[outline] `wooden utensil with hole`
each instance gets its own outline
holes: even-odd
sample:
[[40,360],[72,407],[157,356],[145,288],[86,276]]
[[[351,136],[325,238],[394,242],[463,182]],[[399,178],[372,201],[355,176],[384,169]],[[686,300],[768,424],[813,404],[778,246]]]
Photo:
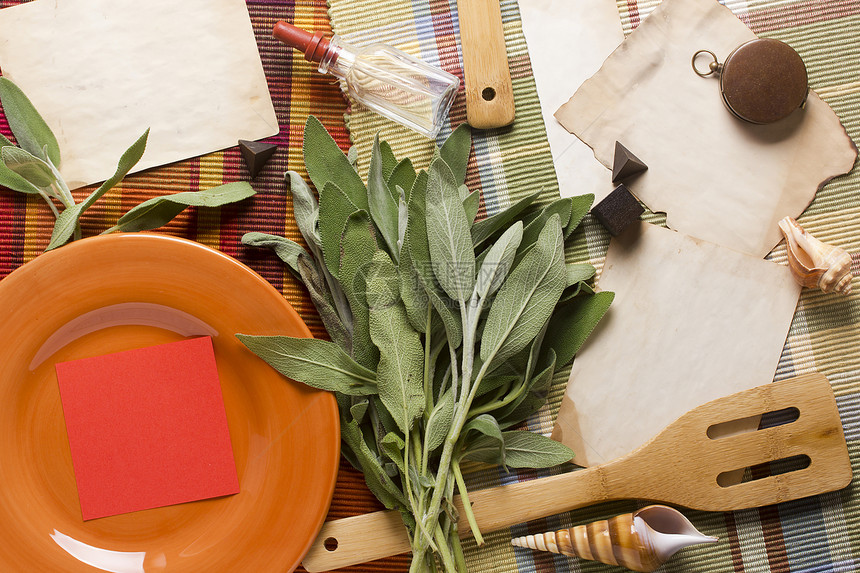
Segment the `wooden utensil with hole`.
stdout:
[[515,110],[512,82],[509,67],[499,0],[458,0],[457,3],[464,71],[467,119],[470,126],[479,129],[485,129],[505,126],[514,122]]
[[[829,382],[822,374],[811,374],[765,385],[707,403],[688,412],[639,449],[615,461],[569,473],[470,493],[474,515],[482,533],[605,501],[627,499],[659,501],[704,511],[729,511],[774,504],[840,489],[851,483],[852,471],[837,405]],[[411,550],[406,531],[397,512],[387,511],[327,522],[302,563],[309,572],[326,571]],[[796,419],[782,425],[719,438],[710,438],[723,423],[773,412],[796,413]],[[719,476],[741,469],[786,459],[789,468],[804,466],[797,470],[725,486],[718,485]],[[459,530],[463,537],[471,532],[458,497],[454,499],[460,513]]]

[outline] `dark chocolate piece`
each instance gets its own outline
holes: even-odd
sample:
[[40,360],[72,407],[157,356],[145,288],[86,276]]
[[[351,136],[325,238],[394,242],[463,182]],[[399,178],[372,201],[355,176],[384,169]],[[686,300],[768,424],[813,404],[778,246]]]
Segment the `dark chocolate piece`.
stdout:
[[255,178],[262,169],[266,163],[274,154],[277,149],[277,145],[245,140],[239,140],[238,142],[241,152],[252,178]]
[[609,195],[592,208],[591,212],[613,237],[619,235],[632,223],[638,220],[644,212],[644,208],[624,184],[619,184]]
[[634,155],[625,147],[620,142],[616,141],[612,174],[612,182],[615,183],[631,176],[642,172],[648,169],[647,165]]

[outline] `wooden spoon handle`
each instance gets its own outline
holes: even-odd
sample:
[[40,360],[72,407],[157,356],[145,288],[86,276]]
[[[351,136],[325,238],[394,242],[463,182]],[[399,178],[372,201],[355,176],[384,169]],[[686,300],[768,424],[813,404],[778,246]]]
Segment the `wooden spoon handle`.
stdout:
[[[596,467],[565,474],[478,491],[470,494],[470,501],[479,529],[485,533],[505,528],[515,524],[567,511],[611,498],[605,487],[605,467]],[[303,566],[312,573],[340,568],[410,551],[409,537],[397,511],[382,511],[325,523],[320,533],[303,561]],[[464,515],[461,497],[455,496],[454,503],[461,516],[457,526],[462,537],[472,532]],[[611,499],[621,497],[613,495]]]
[[513,90],[508,62],[499,0],[457,0],[464,69],[467,121],[473,128],[484,129],[506,126],[513,122],[515,114]]

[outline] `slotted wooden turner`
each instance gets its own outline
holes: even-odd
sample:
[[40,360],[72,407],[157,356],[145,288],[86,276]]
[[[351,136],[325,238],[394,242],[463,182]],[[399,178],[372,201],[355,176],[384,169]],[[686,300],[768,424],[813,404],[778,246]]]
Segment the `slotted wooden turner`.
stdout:
[[[811,374],[765,385],[707,403],[688,412],[639,449],[614,461],[575,472],[469,493],[479,530],[486,532],[605,501],[627,499],[659,501],[705,511],[729,511],[774,504],[840,489],[851,483],[852,471],[840,418],[831,386],[823,375]],[[325,571],[410,551],[407,533],[396,511],[373,513],[326,523],[302,564],[310,572]],[[720,438],[709,438],[708,433],[725,422],[796,408],[797,419],[787,424]],[[807,456],[810,464],[799,470],[727,486],[718,485],[718,476],[768,462]],[[471,532],[461,513],[459,528],[462,536]],[[463,509],[457,497],[457,509]]]

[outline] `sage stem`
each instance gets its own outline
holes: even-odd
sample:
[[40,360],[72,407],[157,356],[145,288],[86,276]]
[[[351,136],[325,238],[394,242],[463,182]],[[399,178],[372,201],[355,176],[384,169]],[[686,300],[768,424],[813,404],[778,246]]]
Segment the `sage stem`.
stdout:
[[460,468],[459,459],[453,459],[451,468],[453,472],[460,495],[466,517],[478,546],[484,545],[484,540],[481,533],[472,510],[467,488]]

